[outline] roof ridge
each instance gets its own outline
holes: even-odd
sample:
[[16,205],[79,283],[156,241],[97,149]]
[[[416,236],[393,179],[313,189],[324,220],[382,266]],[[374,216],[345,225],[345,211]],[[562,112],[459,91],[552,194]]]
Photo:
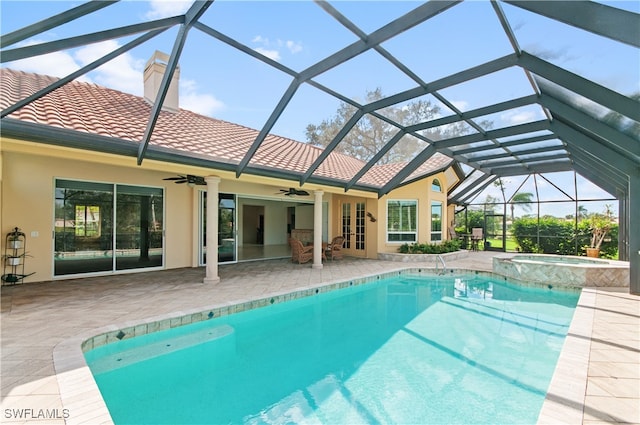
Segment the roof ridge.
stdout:
[[[149,117],[150,104],[144,97],[114,89],[94,82],[73,80],[55,90],[8,115],[23,121],[31,122],[140,143]],[[240,124],[201,114],[185,108],[179,108],[177,112],[162,111],[153,133],[151,143],[161,148],[171,149],[183,154],[209,157],[213,160],[238,164],[260,134],[259,130]],[[303,174],[316,162],[325,150],[325,148],[269,132],[252,158],[253,164]],[[59,77],[8,68],[0,68],[3,75],[1,99],[4,108],[59,80]],[[351,180],[368,162],[340,152],[331,151],[313,174],[345,181]],[[365,184],[383,185],[397,171],[404,168],[408,161],[388,164],[373,164],[359,181]],[[434,158],[417,168],[412,176],[426,168],[432,169],[442,162],[441,154],[437,153]]]
[[[142,96],[116,89],[94,82],[80,81],[75,79],[65,84],[65,86],[70,85],[82,86],[85,85],[92,86],[101,90],[106,90],[118,93],[122,95],[138,99],[148,103]],[[259,134],[260,130],[250,127],[246,125],[233,122],[219,118],[202,114],[179,106],[179,112],[191,114],[203,119],[212,120],[229,125],[251,131],[254,131]],[[61,79],[52,75],[37,73],[33,72],[2,67],[0,72],[6,71],[36,78],[43,78],[51,80],[50,84]],[[322,147],[312,144],[309,142],[301,141],[277,134],[273,133],[268,133],[265,137],[265,141],[269,138],[278,138],[304,145],[320,152],[325,151]],[[367,162],[333,150],[332,154],[343,156],[360,162],[364,165]]]

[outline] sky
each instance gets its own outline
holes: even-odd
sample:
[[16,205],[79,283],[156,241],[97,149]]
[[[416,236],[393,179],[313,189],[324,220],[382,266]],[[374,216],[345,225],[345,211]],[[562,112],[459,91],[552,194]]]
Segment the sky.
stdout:
[[[260,130],[292,81],[290,76],[227,45],[197,29],[191,29],[180,58],[180,106],[198,113]],[[206,10],[201,22],[298,73],[357,40],[356,36],[312,1],[245,1],[217,0]],[[410,68],[427,83],[512,53],[513,49],[489,1],[473,0],[463,2],[385,42],[380,45]],[[561,67],[626,95],[640,92],[640,53],[637,49],[537,15],[508,4],[500,3],[522,49]],[[413,88],[418,85],[376,52],[371,50],[316,77],[315,81],[361,103],[368,92],[380,88],[385,96]],[[45,42],[184,13],[192,2],[136,0],[120,2],[69,23],[41,33],[12,47]],[[164,33],[84,76],[82,80],[136,95],[143,95],[143,67],[155,50],[170,53],[178,30],[172,27]],[[441,90],[440,94],[463,112],[534,92],[521,68],[512,68]],[[306,126],[333,117],[341,102],[335,98],[305,83],[299,89],[270,132],[304,142]],[[125,37],[1,65],[10,68],[62,77],[135,38]],[[421,5],[414,1],[337,1],[329,3],[364,32],[368,34]],[[3,35],[84,3],[79,1],[21,1],[1,0],[0,5],[0,28]],[[497,128],[546,118],[538,106],[529,106],[486,117]],[[640,13],[640,1],[604,2],[612,6]],[[421,98],[441,107],[442,116],[452,112],[430,94]]]

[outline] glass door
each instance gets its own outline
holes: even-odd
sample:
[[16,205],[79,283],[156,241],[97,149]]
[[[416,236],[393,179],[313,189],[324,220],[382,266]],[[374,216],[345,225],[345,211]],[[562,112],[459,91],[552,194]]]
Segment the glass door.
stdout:
[[56,179],[55,188],[54,247],[54,276],[89,273],[98,273],[163,266],[164,193],[162,188]]
[[112,184],[57,179],[55,189],[54,276],[87,273],[108,272],[113,270],[113,223],[114,189]]
[[237,253],[236,246],[236,204],[235,195],[231,194],[219,194],[218,219],[218,262],[235,262]]
[[[485,217],[485,232],[484,249],[494,251],[505,251],[505,216],[501,214],[487,214]],[[482,245],[480,245],[479,249],[482,249]]]
[[[218,205],[218,263],[229,263],[237,261],[236,224],[236,200],[235,195],[231,194],[220,193]],[[200,201],[201,221],[200,231],[201,249],[201,265],[206,264],[206,202],[207,192],[202,190]]]
[[116,270],[122,270],[146,267],[161,267],[163,263],[163,189],[157,188],[122,185],[116,185],[116,254],[115,258]]
[[365,222],[366,216],[365,205],[365,201],[353,200],[341,202],[340,215],[340,220],[342,236],[345,238],[344,247],[344,251],[346,255],[361,257],[366,257],[365,230]]

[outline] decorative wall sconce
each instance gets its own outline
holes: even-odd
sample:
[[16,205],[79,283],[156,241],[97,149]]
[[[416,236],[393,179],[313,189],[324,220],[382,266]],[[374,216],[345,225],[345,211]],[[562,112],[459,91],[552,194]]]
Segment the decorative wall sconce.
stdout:
[[366,214],[368,218],[369,218],[371,222],[376,222],[377,220],[373,215],[371,212],[367,212]]

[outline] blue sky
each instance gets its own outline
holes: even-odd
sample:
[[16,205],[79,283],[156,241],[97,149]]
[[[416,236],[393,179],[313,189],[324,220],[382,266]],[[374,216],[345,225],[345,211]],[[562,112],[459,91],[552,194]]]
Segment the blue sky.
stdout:
[[[183,107],[208,115],[260,129],[291,81],[290,77],[195,30],[191,30],[181,60],[181,103]],[[203,20],[211,27],[299,72],[356,40],[355,36],[311,1],[217,1],[207,11]],[[510,53],[512,49],[489,3],[484,1],[468,1],[445,12],[383,44],[385,48],[419,74],[424,81],[429,82]],[[503,8],[523,49],[625,94],[640,91],[639,55],[638,50],[530,13],[504,3]],[[376,53],[370,51],[318,77],[317,81],[356,100],[361,100],[367,91],[380,87],[385,95],[412,88],[417,85]],[[40,42],[182,13],[191,2],[145,1],[123,1],[95,13],[34,37],[29,43]],[[442,90],[441,94],[464,111],[532,92],[520,69],[510,69],[480,79]],[[170,53],[176,31],[172,30],[87,75],[87,80],[116,89],[136,94],[142,94],[142,72],[145,63],[155,49]],[[304,141],[304,130],[307,125],[332,116],[338,106],[337,100],[308,86],[302,86],[274,129],[274,133]],[[46,58],[9,63],[3,66],[63,76],[131,39],[127,38],[51,54]],[[331,4],[368,34],[386,23],[418,6],[419,2],[360,1],[356,2],[337,1]],[[73,1],[4,1],[0,3],[3,34],[81,4]],[[491,117],[497,125],[512,124],[541,111],[514,111],[504,116]],[[627,1],[607,3],[638,12],[640,2]]]
[[[180,59],[180,106],[209,116],[260,129],[291,82],[291,77],[192,28]],[[201,21],[222,33],[296,71],[301,71],[357,40],[355,36],[312,1],[218,1],[209,7]],[[477,0],[462,3],[382,44],[384,48],[409,67],[427,83],[514,52],[489,2]],[[626,95],[640,92],[640,54],[637,49],[548,19],[507,4],[501,4],[522,49]],[[375,52],[369,51],[317,77],[316,81],[357,101],[361,101],[367,92],[380,88],[385,95],[416,87],[416,83]],[[90,15],[40,34],[20,44],[44,42],[183,13],[191,2],[149,1],[122,1]],[[463,111],[533,93],[521,68],[513,68],[442,90],[440,94]],[[142,94],[142,73],[145,63],[155,50],[170,53],[178,29],[172,29],[87,75],[84,80],[138,95]],[[304,142],[306,126],[332,117],[339,106],[338,100],[308,85],[302,85],[271,132]],[[21,61],[2,64],[7,67],[62,77],[133,39],[128,37]],[[421,4],[413,1],[337,1],[330,4],[366,33],[370,33]],[[74,1],[2,1],[0,5],[1,33],[5,34],[83,3]],[[540,107],[526,107],[491,116],[495,128],[545,118]],[[605,4],[640,13],[640,1],[620,1]],[[440,104],[432,95],[422,98]],[[442,104],[443,116],[452,113]]]

